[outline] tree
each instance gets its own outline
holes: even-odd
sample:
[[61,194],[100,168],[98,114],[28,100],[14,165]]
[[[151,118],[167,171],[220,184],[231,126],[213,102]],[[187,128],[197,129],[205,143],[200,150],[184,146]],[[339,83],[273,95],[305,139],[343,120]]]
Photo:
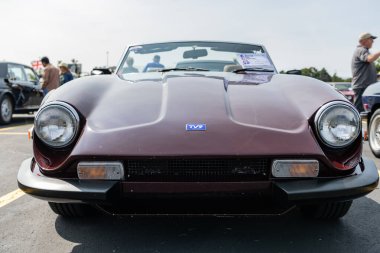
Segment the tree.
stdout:
[[319,77],[318,79],[325,82],[331,82],[332,80],[332,79],[330,75],[325,68],[322,68],[319,72]]
[[301,71],[302,75],[307,76],[318,79],[325,82],[349,82],[352,80],[349,78],[346,79],[339,77],[335,72],[333,76],[331,76],[325,68],[323,68],[320,70],[314,67],[308,67],[310,68],[305,68],[301,69]]
[[332,77],[332,82],[343,82],[346,80],[342,78],[336,75],[338,74],[334,73]]
[[311,67],[309,68],[305,68],[301,69],[301,71],[302,75],[312,77],[314,78],[318,78],[319,77],[319,73],[317,72],[319,72],[315,67]]
[[[305,68],[301,69],[301,75],[306,76],[307,76],[318,79],[325,82],[351,82],[351,78],[343,78],[338,76],[337,73],[335,73],[331,76],[325,68],[323,68],[320,70],[314,67],[308,67],[310,68]],[[284,74],[287,72],[283,70],[279,72],[282,74]],[[380,59],[377,64],[378,64],[379,69],[380,71]]]
[[378,72],[380,72],[380,59],[379,59],[375,61],[375,65],[377,73]]

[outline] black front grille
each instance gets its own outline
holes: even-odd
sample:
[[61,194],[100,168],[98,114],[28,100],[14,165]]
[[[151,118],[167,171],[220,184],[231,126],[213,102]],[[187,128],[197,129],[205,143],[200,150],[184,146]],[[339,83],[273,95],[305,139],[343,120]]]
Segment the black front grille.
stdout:
[[127,170],[126,177],[127,181],[163,182],[218,182],[255,181],[268,179],[269,165],[270,164],[268,159],[250,159],[246,158],[236,159],[224,159],[135,159],[126,161],[126,166]]

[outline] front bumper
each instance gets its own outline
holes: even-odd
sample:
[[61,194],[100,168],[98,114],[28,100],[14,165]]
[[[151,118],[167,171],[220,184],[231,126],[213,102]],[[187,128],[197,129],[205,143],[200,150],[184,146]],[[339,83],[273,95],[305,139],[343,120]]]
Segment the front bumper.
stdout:
[[172,182],[137,182],[101,181],[86,181],[75,179],[60,179],[43,176],[35,163],[33,173],[31,167],[34,164],[31,158],[24,161],[21,166],[18,173],[18,184],[20,189],[29,194],[35,197],[53,202],[81,202],[97,204],[123,203],[122,199],[135,198],[139,198],[139,196],[150,196],[154,198],[161,195],[173,194],[177,196],[197,196],[206,195],[210,196],[214,194],[221,195],[229,195],[233,194],[241,196],[252,196],[258,193],[263,196],[282,202],[295,203],[304,203],[312,201],[337,201],[354,199],[365,195],[374,190],[378,184],[379,176],[377,169],[373,161],[368,159],[363,159],[363,162],[357,166],[355,175],[340,178],[316,179],[292,180],[275,180],[264,182]]

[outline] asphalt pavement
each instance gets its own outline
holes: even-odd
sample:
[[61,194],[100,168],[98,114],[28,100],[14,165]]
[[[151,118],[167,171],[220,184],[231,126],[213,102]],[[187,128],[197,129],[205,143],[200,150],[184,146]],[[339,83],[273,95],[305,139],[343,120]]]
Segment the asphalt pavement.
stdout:
[[[13,124],[0,127],[0,252],[142,252],[303,252],[347,252],[376,253],[380,252],[380,189],[376,190],[370,194],[355,201],[348,214],[337,222],[324,222],[305,219],[297,209],[283,216],[225,217],[117,217],[98,214],[87,218],[66,220],[53,213],[46,202],[31,197],[18,191],[16,177],[19,166],[24,159],[32,156],[32,142],[27,140],[27,130],[32,126],[33,118],[30,114],[16,117]],[[380,160],[373,156],[366,142],[364,149],[364,156],[374,159],[378,168],[380,168]]]

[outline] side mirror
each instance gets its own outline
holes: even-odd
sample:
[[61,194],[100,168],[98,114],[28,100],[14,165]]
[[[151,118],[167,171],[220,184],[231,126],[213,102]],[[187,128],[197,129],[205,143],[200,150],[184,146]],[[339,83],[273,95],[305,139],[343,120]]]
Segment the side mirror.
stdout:
[[298,75],[302,75],[302,74],[301,70],[293,69],[295,70],[290,70],[286,71],[286,74]]
[[106,68],[96,68],[91,71],[91,75],[105,75],[112,74],[112,71],[110,69]]
[[10,81],[8,77],[6,78],[4,78],[4,82],[9,85],[10,83]]

